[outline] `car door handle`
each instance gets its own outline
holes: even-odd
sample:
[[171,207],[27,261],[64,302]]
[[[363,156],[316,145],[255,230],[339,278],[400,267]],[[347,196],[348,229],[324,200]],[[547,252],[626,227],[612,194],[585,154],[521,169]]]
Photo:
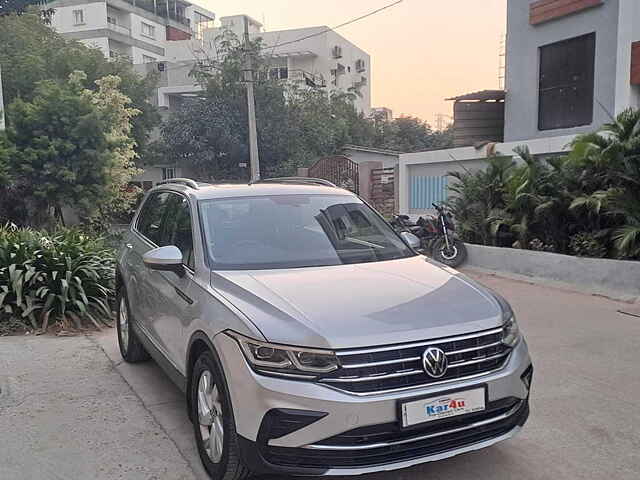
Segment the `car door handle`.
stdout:
[[174,287],[176,294],[186,302],[187,304],[192,305],[194,302],[191,298],[179,289],[176,287]]

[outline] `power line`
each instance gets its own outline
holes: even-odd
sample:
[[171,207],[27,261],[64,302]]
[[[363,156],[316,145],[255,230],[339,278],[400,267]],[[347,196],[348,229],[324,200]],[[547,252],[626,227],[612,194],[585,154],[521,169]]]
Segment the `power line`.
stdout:
[[[403,2],[405,0],[397,0],[397,1],[379,8],[370,12],[342,23],[334,27],[329,27],[321,31],[289,41],[261,47],[261,50],[273,49],[292,44],[311,38],[322,35],[326,33],[360,21],[383,11],[391,8]],[[174,67],[166,68],[165,71],[180,69],[185,67],[180,66],[178,67]]]
[[405,0],[397,0],[397,1],[372,11],[368,13],[338,25],[334,27],[329,27],[321,31],[289,41],[278,44],[266,46],[262,47],[262,49],[272,49],[295,43],[311,38],[322,35],[330,31],[332,31],[354,23],[364,19],[388,9],[393,7],[403,2]]

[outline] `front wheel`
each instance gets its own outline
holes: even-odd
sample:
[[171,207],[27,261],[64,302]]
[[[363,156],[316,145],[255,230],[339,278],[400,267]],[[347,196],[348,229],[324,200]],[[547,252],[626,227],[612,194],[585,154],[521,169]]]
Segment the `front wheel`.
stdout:
[[439,240],[434,244],[433,251],[433,259],[450,267],[458,267],[467,259],[467,252],[465,244],[460,239],[450,239],[448,248],[444,238]]
[[194,365],[191,382],[190,402],[196,441],[200,458],[206,471],[213,480],[243,480],[250,477],[251,473],[244,464],[240,455],[238,444],[238,436],[235,430],[235,424],[230,399],[222,373],[211,352],[207,351],[200,356]]

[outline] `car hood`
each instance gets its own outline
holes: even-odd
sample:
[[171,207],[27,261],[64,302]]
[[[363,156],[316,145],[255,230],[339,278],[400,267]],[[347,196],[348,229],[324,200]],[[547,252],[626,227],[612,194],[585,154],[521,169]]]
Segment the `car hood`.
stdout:
[[415,341],[469,333],[500,326],[502,322],[501,308],[496,300],[486,289],[454,270],[436,265],[421,255],[404,259],[372,263],[291,269],[212,272],[211,285],[245,315],[263,334],[266,340],[282,344],[332,349],[355,348]]

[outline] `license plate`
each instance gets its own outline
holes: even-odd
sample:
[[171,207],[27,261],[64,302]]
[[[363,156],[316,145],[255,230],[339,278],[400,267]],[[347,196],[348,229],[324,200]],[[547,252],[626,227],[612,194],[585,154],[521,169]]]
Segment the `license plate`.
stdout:
[[402,426],[407,427],[418,424],[457,416],[481,411],[485,410],[485,388],[478,388],[470,390],[453,392],[441,395],[403,403],[400,410],[401,416]]

